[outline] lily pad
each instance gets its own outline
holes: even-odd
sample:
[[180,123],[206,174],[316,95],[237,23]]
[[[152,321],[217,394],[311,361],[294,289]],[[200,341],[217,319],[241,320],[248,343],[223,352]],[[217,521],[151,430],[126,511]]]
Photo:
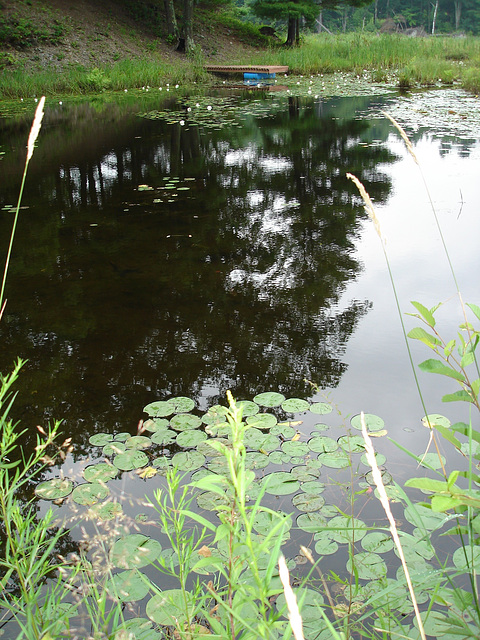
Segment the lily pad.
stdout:
[[319,511],[325,503],[325,498],[316,494],[301,493],[294,496],[292,500],[293,505],[300,511],[309,512]]
[[339,446],[345,451],[352,453],[363,452],[365,451],[365,444],[364,440],[362,436],[352,436],[344,435],[339,438],[338,441]]
[[320,556],[331,555],[335,554],[338,550],[338,543],[334,540],[325,532],[320,532],[322,533],[315,534],[315,550]]
[[247,418],[247,417],[256,415],[259,412],[260,408],[258,404],[254,402],[246,400],[243,400],[236,403],[238,409],[241,409],[243,418]]
[[329,520],[329,529],[328,533],[330,537],[339,543],[345,543],[358,542],[365,536],[368,531],[366,524],[359,519],[338,515]]
[[176,438],[178,434],[174,431],[169,429],[164,429],[162,428],[152,434],[151,439],[152,443],[160,445],[167,445],[175,442]]
[[118,469],[114,466],[108,463],[99,463],[97,464],[88,466],[84,469],[83,474],[84,477],[87,482],[100,482],[105,483],[114,478],[118,475]]
[[444,514],[433,511],[430,509],[419,504],[415,505],[412,504],[405,509],[404,514],[406,520],[415,526],[421,529],[425,529],[429,531],[435,530],[445,523],[447,516]]
[[266,477],[266,493],[273,495],[286,495],[294,493],[300,488],[300,484],[290,473],[281,471],[279,472],[273,472]]
[[291,413],[298,413],[306,411],[310,408],[310,403],[305,400],[298,398],[290,398],[282,402],[281,406],[284,411]]
[[109,442],[113,440],[113,434],[103,433],[99,433],[93,435],[89,437],[89,443],[95,446],[100,446],[102,447],[109,443]]
[[258,452],[246,452],[245,462],[247,469],[260,469],[264,468],[268,466],[270,462],[269,456],[265,454]]
[[309,512],[301,514],[297,519],[296,522],[298,528],[304,531],[311,533],[317,533],[324,530],[327,525],[327,519],[321,514],[317,512]]
[[195,406],[195,404],[193,400],[187,397],[181,396],[169,398],[168,403],[173,407],[174,413],[187,413],[193,410]]
[[109,494],[109,489],[105,484],[95,483],[85,483],[77,486],[72,493],[72,500],[79,504],[88,506],[96,503],[106,498]]
[[222,506],[229,504],[229,500],[226,495],[221,495],[214,492],[207,491],[200,494],[196,497],[197,504],[200,509],[204,509],[210,511],[216,511]]
[[205,461],[205,456],[197,451],[185,451],[183,452],[179,452],[174,455],[172,459],[172,466],[173,466],[182,471],[193,471],[198,469],[204,465]]
[[283,394],[276,392],[263,392],[255,396],[253,400],[258,404],[269,408],[273,408],[281,405],[285,401],[285,397]]
[[162,546],[158,541],[139,533],[131,534],[121,538],[114,543],[110,553],[110,557],[112,564],[116,567],[126,569],[140,568],[154,562],[159,556],[162,550]]
[[380,553],[385,553],[391,550],[394,545],[392,537],[388,533],[382,532],[370,532],[362,539],[361,544],[364,550],[368,552]]
[[[364,414],[365,422],[368,432],[373,432],[382,430],[384,427],[384,422],[382,418],[373,414]],[[352,427],[358,430],[362,430],[361,421],[361,414],[358,414],[351,419],[351,423]]]
[[253,527],[256,532],[264,536],[268,534],[272,529],[281,519],[286,521],[285,526],[286,526],[285,531],[291,528],[291,522],[287,515],[287,514],[280,512],[274,513],[263,511],[258,511],[254,518]]
[[53,479],[42,482],[35,489],[35,494],[40,498],[46,500],[57,500],[65,497],[72,493],[73,488],[73,484],[70,480],[63,478],[53,478]]
[[148,593],[150,589],[148,581],[137,569],[130,569],[114,575],[107,583],[106,588],[109,594],[112,598],[121,602],[130,602],[142,600]]
[[143,409],[143,411],[152,417],[167,417],[171,415],[175,412],[174,406],[168,401],[157,401],[147,404]]
[[[296,589],[295,593],[300,610],[302,619],[305,624],[318,621],[320,617],[319,610],[324,602],[322,595],[318,592],[308,588],[303,588],[301,589]],[[282,611],[283,615],[287,616],[287,608],[284,593],[281,593],[276,600],[276,605],[279,611]]]
[[432,469],[436,470],[442,468],[442,462],[444,467],[446,463],[446,457],[442,455],[440,457],[435,453],[426,453],[428,454],[423,454],[418,457],[421,459],[421,466]]
[[177,431],[183,431],[191,429],[195,429],[199,427],[202,423],[202,421],[199,417],[192,414],[185,414],[181,413],[174,416],[170,421],[171,427]]
[[117,502],[102,502],[104,503],[95,504],[89,509],[88,516],[103,521],[109,521],[114,519],[123,513],[121,505]]
[[126,446],[124,442],[116,441],[112,441],[103,447],[102,452],[104,456],[109,457],[116,455],[120,453],[124,453],[126,449]]
[[318,453],[333,452],[337,450],[339,446],[337,441],[330,437],[326,436],[316,436],[307,441],[307,443],[310,450]]
[[386,576],[387,570],[387,565],[381,556],[372,552],[357,552],[347,562],[347,570],[352,573],[354,566],[359,578],[367,580],[376,580]]
[[143,422],[143,428],[150,432],[155,432],[159,430],[168,428],[169,422],[166,418],[151,418]]
[[[375,459],[379,467],[384,464],[385,464],[386,460],[386,459],[385,455],[381,454],[382,453],[375,452]],[[363,464],[369,467],[370,467],[370,465],[367,459],[366,454],[363,454],[360,459],[362,463]]]
[[113,463],[117,468],[123,471],[129,471],[141,468],[147,465],[149,460],[147,455],[142,451],[134,450],[130,450],[118,455],[114,457]]
[[217,424],[225,422],[225,417],[228,413],[228,409],[221,405],[214,405],[203,415],[202,420],[205,424]]
[[145,618],[136,618],[125,621],[126,622],[115,630],[114,640],[160,640],[164,637],[163,633],[156,631],[152,627],[152,622]]
[[309,448],[307,444],[303,442],[297,441],[287,441],[281,444],[281,448],[283,452],[291,456],[303,458],[309,453]]
[[465,549],[461,547],[455,550],[453,554],[453,562],[457,569],[463,573],[473,573],[474,570],[477,574],[480,570],[480,547],[477,546],[473,547],[466,546]]
[[311,404],[309,408],[311,412],[315,414],[324,415],[332,412],[332,407],[330,404],[322,402],[319,402]]
[[351,463],[349,456],[346,452],[342,451],[336,451],[327,453],[319,454],[318,458],[324,466],[337,469],[349,467]]
[[184,623],[189,622],[193,615],[195,602],[192,594],[186,592],[187,603],[185,609],[185,601],[183,592],[179,589],[173,589],[164,591],[150,599],[147,603],[146,608],[146,615],[158,625],[166,626],[183,627]]
[[246,422],[251,425],[259,429],[269,429],[273,427],[277,424],[277,418],[272,414],[262,413],[258,413],[255,415],[251,415],[246,418]]
[[179,446],[186,447],[195,447],[202,442],[206,440],[208,436],[204,431],[194,430],[188,430],[178,433],[176,438],[176,442]]
[[301,487],[302,491],[311,495],[317,495],[322,494],[325,488],[325,484],[316,480],[309,480],[311,481],[302,482]]
[[125,445],[128,450],[141,450],[150,447],[152,443],[152,441],[149,437],[140,435],[130,437],[127,441],[126,439]]

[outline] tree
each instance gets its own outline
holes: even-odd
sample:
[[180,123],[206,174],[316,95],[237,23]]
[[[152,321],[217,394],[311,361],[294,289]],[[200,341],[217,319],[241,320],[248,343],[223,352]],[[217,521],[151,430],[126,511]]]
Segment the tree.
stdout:
[[313,0],[254,0],[252,4],[252,9],[255,14],[260,17],[275,20],[284,21],[288,23],[288,31],[285,46],[299,45],[300,20],[303,18],[309,23],[313,23],[318,15],[318,4]]

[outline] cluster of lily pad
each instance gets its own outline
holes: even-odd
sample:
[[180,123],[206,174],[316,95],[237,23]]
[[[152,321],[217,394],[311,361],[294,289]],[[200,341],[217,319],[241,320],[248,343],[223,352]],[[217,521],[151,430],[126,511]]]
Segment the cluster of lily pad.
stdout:
[[[286,398],[278,392],[259,393],[252,401],[239,401],[244,420],[249,426],[245,434],[246,466],[255,472],[257,479],[249,488],[249,500],[255,500],[263,488],[268,496],[282,498],[280,513],[295,513],[295,529],[310,535],[316,553],[320,556],[334,555],[341,545],[356,546],[346,565],[347,573],[354,572],[364,584],[356,589],[354,599],[360,604],[376,596],[403,615],[411,614],[412,609],[401,569],[394,573],[393,544],[387,531],[344,513],[334,504],[327,504],[323,495],[326,484],[320,480],[322,469],[339,470],[367,465],[362,437],[352,431],[333,438],[329,425],[319,422],[303,432],[304,425],[330,413],[332,406],[325,402],[311,402],[298,398]],[[134,471],[144,478],[165,474],[170,467],[189,474],[193,481],[209,474],[228,474],[227,460],[210,445],[217,440],[229,444],[230,426],[226,420],[227,408],[217,404],[203,414],[195,409],[194,401],[184,396],[149,403],[143,410],[148,416],[139,435],[100,433],[90,436],[90,444],[102,451],[98,462],[86,467],[83,472],[85,482],[74,486],[68,478],[56,478],[40,483],[36,489],[37,497],[49,500],[65,499],[71,493],[71,501],[95,509],[95,517],[100,520],[112,519],[121,513],[121,504],[107,499],[110,494],[108,483],[121,473]],[[110,548],[110,562],[119,570],[107,587],[114,598],[123,602],[144,600],[152,589],[149,581],[139,570],[156,561],[163,554],[173,554],[173,549],[163,549],[159,541],[139,533],[121,536]],[[404,509],[404,519],[412,525],[412,533],[402,533],[402,541],[414,582],[419,589],[420,602],[427,600],[432,578],[438,571],[430,562],[436,556],[430,534],[442,527],[449,518],[418,505]],[[172,625],[176,615],[176,589],[162,591],[146,603],[146,616],[158,625]],[[196,501],[199,510],[214,512],[229,500],[228,493],[223,498],[214,492],[198,491]],[[265,536],[272,525],[271,514],[259,511],[254,527],[257,536]],[[311,615],[313,627],[319,622],[313,611],[319,603],[319,592],[310,590],[305,605],[307,620]],[[379,437],[385,433],[383,419],[368,413],[365,417],[368,430]],[[384,468],[383,479],[392,498],[398,500],[401,494]],[[356,475],[360,485],[368,492],[373,482],[366,468]],[[458,549],[453,556],[454,566],[461,572],[462,554]],[[353,430],[361,430],[360,416],[354,416],[349,423]],[[377,454],[380,466],[386,461],[383,455]],[[293,497],[288,507],[283,496]],[[305,560],[300,554],[296,556],[299,565]],[[443,613],[438,611],[434,620],[442,619]],[[145,618],[142,622],[153,633]],[[285,542],[291,535],[291,530],[285,535]],[[480,553],[474,561],[480,564]]]

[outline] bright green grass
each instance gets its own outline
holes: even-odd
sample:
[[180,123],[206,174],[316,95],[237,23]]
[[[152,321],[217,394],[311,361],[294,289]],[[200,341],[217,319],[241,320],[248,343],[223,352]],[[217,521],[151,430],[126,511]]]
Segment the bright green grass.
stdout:
[[[475,93],[480,92],[480,38],[473,37],[463,38],[440,37],[412,38],[396,35],[378,35],[355,33],[331,36],[326,34],[307,36],[299,48],[286,48],[279,44],[273,44],[268,48],[248,54],[232,52],[231,58],[222,60],[222,64],[273,64],[288,65],[292,74],[333,73],[337,71],[346,71],[360,74],[368,71],[376,82],[392,80],[392,75],[396,74],[398,84],[405,87],[434,84],[439,81],[445,84],[457,82],[466,89]],[[0,99],[46,95],[99,93],[105,90],[115,91],[146,86],[160,86],[169,83],[185,85],[202,82],[207,83],[214,79],[203,71],[204,59],[200,52],[192,59],[181,59],[171,63],[149,56],[149,58],[124,61],[99,69],[70,68],[63,72],[47,71],[28,74],[21,70],[4,70],[0,77]]]

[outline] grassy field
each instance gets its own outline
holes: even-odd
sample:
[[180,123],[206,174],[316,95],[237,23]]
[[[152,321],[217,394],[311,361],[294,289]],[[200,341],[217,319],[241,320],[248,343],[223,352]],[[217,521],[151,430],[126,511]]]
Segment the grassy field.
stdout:
[[333,73],[340,71],[366,75],[374,82],[383,82],[406,89],[437,84],[456,84],[473,93],[480,93],[480,38],[471,37],[461,38],[444,37],[412,38],[396,35],[375,35],[356,33],[335,36],[325,35],[307,36],[299,48],[287,48],[275,43],[266,48],[239,49],[235,46],[220,60],[208,60],[201,51],[192,59],[162,59],[150,53],[147,57],[121,61],[107,65],[86,67],[82,66],[68,67],[60,71],[47,68],[43,71],[29,72],[22,68],[5,68],[0,78],[0,99],[35,96],[97,93],[106,90],[121,90],[170,83],[192,84],[196,82],[207,83],[212,79],[202,69],[206,62],[238,64],[276,64],[289,65],[291,74]]

